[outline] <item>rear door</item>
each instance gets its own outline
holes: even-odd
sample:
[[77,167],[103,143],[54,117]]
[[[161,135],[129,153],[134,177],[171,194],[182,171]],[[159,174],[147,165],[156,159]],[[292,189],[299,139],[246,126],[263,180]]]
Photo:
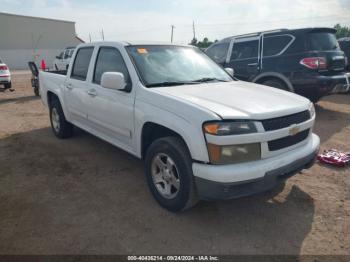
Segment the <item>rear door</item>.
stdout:
[[234,69],[236,78],[246,81],[250,81],[254,76],[258,74],[259,70],[259,37],[253,37],[251,38],[239,39],[235,39],[233,45],[230,59],[226,67],[230,67]]
[[[90,127],[109,141],[124,148],[127,148],[132,151],[132,141],[134,126],[134,90],[131,89],[132,85],[130,75],[127,67],[125,61],[127,55],[124,49],[124,58],[123,55],[123,50],[110,46],[100,46],[96,56],[96,61],[93,67],[92,79],[89,85],[89,97],[88,118]],[[104,72],[118,72],[123,73],[127,84],[126,90],[116,90],[105,88],[101,86],[101,79]]]
[[76,124],[81,125],[84,127],[87,125],[87,109],[89,101],[89,95],[87,94],[88,88],[87,81],[87,77],[90,66],[92,54],[93,54],[94,47],[83,47],[78,50],[74,60],[73,66],[69,73],[70,73],[70,77],[67,78],[65,85],[65,96],[66,106],[68,109],[70,122],[71,121]]

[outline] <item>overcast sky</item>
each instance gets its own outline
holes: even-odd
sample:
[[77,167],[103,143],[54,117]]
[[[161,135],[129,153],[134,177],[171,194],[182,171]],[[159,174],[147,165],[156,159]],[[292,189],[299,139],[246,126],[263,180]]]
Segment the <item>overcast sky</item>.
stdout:
[[102,0],[98,1],[86,0],[0,0],[1,12],[7,12],[11,13],[75,21],[77,34],[88,42],[90,33],[93,40],[101,40],[101,32],[103,28],[106,40],[147,40],[166,41],[170,40],[171,25],[175,25],[174,38],[177,43],[187,43],[193,38],[192,22],[195,21],[197,38],[201,39],[206,36],[211,40],[223,38],[232,35],[279,28],[290,28],[324,26],[333,27],[334,23],[339,23],[350,26],[350,0],[250,0],[127,0]]

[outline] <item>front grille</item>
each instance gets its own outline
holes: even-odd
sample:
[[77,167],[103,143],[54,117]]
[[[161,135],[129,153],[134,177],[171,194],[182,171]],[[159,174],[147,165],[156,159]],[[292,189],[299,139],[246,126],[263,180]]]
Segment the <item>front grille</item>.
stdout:
[[293,136],[284,137],[279,139],[273,140],[268,142],[268,147],[270,151],[275,151],[288,147],[292,146],[301,142],[307,138],[309,134],[310,130],[308,129],[307,129]]
[[288,127],[294,124],[298,124],[306,121],[310,119],[311,118],[310,114],[309,110],[298,113],[292,115],[275,118],[261,121],[266,132],[267,131],[271,131],[280,129]]

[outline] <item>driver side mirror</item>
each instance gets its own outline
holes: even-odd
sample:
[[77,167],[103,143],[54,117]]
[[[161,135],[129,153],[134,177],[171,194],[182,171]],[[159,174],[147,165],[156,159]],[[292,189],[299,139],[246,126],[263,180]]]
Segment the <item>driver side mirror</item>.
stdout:
[[234,76],[234,69],[232,68],[225,68],[226,72],[232,77]]
[[61,59],[61,56],[56,56],[56,59]]
[[127,84],[126,85],[125,79],[123,74],[119,72],[104,72],[101,78],[101,86],[105,88],[117,90],[124,90]]

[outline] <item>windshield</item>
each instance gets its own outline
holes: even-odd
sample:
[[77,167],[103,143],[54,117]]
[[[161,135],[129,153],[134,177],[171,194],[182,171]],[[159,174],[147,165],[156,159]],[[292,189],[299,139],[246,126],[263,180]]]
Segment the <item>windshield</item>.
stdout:
[[191,47],[151,45],[145,46],[129,46],[128,49],[131,56],[138,70],[143,81],[147,87],[167,85],[193,84],[214,81],[233,81],[226,71],[219,66],[206,55],[198,49]]
[[323,32],[322,33],[318,32],[316,33],[310,33],[308,37],[308,51],[322,51],[339,50],[340,48],[335,36],[333,33],[329,33]]

